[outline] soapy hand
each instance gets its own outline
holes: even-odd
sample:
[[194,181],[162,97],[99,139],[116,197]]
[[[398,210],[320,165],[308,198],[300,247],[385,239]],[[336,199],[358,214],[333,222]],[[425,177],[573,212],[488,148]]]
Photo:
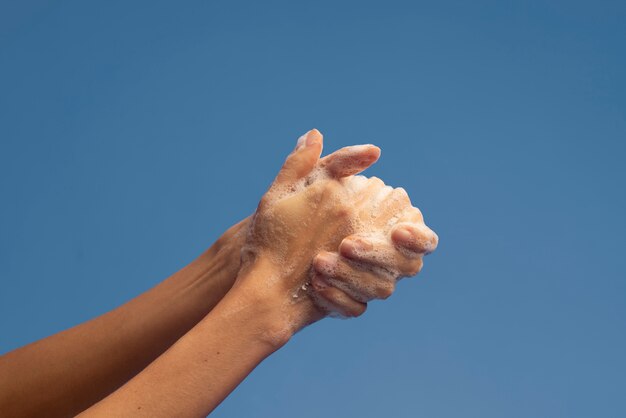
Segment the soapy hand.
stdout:
[[313,259],[314,276],[312,282],[320,305],[324,306],[329,312],[344,317],[355,317],[364,313],[368,302],[374,299],[386,299],[394,292],[397,281],[402,278],[417,275],[423,266],[423,257],[436,249],[438,241],[437,235],[424,225],[423,218],[418,208],[412,207],[404,211],[397,224],[388,231],[379,230],[365,234],[355,234],[344,239],[340,245],[338,252],[322,252]]
[[[436,246],[436,236],[424,242],[422,235],[413,233],[418,226],[413,224],[420,215],[411,205],[405,190],[388,187],[379,179],[353,176],[373,163],[379,156],[379,148],[369,145],[345,148],[319,161],[322,148],[322,135],[314,129],[300,139],[296,148],[288,158],[268,192],[263,197],[252,219],[247,238],[242,251],[242,272],[261,267],[265,274],[250,275],[240,274],[239,283],[256,281],[255,288],[279,298],[287,316],[291,318],[296,329],[321,317],[329,310],[341,311],[341,301],[336,297],[351,298],[354,303],[361,303],[375,297],[383,297],[392,291],[396,278],[417,272],[421,266],[421,255]],[[389,235],[413,250],[402,255],[386,243]],[[369,273],[362,282],[353,274],[357,266],[364,270],[368,262]],[[354,261],[330,260],[341,243],[340,252]],[[311,267],[312,260],[319,254],[315,259],[316,275]],[[346,266],[352,266],[352,274]],[[349,240],[342,239],[351,235]]]

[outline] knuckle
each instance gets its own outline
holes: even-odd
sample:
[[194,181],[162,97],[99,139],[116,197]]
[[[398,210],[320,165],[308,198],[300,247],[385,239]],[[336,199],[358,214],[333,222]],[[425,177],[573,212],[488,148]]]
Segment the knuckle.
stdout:
[[421,270],[423,266],[423,259],[420,257],[410,263],[407,273],[411,276],[414,276],[418,274]]
[[418,208],[416,207],[412,207],[412,209],[411,209],[414,215],[419,221],[423,222],[423,220],[424,220],[422,211]]
[[347,313],[346,311],[348,317],[357,317],[361,315],[365,312],[367,308],[367,304],[365,303],[361,303],[359,304],[354,306],[347,310]]
[[385,283],[385,284],[379,287],[378,290],[377,294],[378,298],[382,299],[386,299],[388,298],[394,293],[395,289],[395,285],[392,283]]
[[381,187],[386,185],[385,184],[380,178],[379,178],[375,176],[373,176],[368,179],[370,183]]
[[393,192],[393,196],[399,201],[406,204],[410,204],[410,199],[405,189],[401,187],[397,187],[399,188],[395,188]]

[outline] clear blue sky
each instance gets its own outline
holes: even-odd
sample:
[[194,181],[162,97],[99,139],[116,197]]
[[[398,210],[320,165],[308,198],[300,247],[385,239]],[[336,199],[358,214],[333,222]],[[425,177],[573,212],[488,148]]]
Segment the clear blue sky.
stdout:
[[361,2],[324,1],[62,2],[1,2],[0,20],[0,352],[4,352],[99,315],[146,290],[194,258],[232,224],[250,213],[299,135],[315,126],[325,134],[327,151],[355,143],[377,143],[384,153],[370,173],[395,186],[404,186],[440,237],[440,246],[417,278],[403,281],[389,301],[372,303],[365,316],[355,321],[326,320],[297,335],[290,344],[261,365],[215,413],[214,417],[376,417],[483,418],[626,417],[626,7],[624,2],[399,1]]

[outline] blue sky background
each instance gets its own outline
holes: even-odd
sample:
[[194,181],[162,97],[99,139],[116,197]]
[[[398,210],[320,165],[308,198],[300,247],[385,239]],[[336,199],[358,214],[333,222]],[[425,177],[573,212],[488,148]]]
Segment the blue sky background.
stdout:
[[232,224],[250,213],[300,134],[315,126],[325,134],[327,152],[352,143],[377,143],[384,153],[370,173],[393,185],[405,187],[441,240],[419,277],[404,281],[390,300],[372,303],[363,318],[348,321],[326,320],[307,329],[259,367],[216,411],[214,417],[510,417],[626,417],[626,192],[626,5],[618,1],[443,1],[360,1],[24,2],[1,2],[0,18],[0,352],[7,351],[103,313],[146,290],[193,259]]

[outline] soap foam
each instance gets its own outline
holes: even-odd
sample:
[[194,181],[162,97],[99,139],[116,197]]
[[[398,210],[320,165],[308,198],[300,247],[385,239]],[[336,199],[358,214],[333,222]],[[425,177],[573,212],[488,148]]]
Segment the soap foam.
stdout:
[[[261,229],[265,235],[260,238],[266,242],[275,241],[275,237],[293,237],[293,234],[274,212],[273,205],[302,192],[308,187],[316,183],[329,180],[339,182],[343,187],[342,192],[332,196],[336,200],[335,205],[352,208],[363,198],[365,187],[380,187],[375,195],[362,206],[366,213],[369,211],[369,216],[350,217],[349,223],[335,235],[344,237],[356,233],[370,240],[374,245],[374,249],[367,253],[359,254],[364,259],[391,266],[392,258],[383,248],[388,248],[391,228],[400,220],[404,212],[398,211],[385,222],[386,228],[375,228],[374,223],[383,213],[382,206],[387,204],[390,199],[399,200],[401,195],[390,186],[385,185],[383,181],[375,177],[369,179],[363,175],[349,176],[336,180],[332,179],[324,167],[316,167],[310,174],[299,180],[288,185],[273,185],[265,196],[267,210],[263,216],[271,220],[272,230]],[[291,303],[299,303],[305,295],[313,299],[319,308],[335,315],[334,308],[317,295],[310,283],[312,269],[308,269],[308,281],[291,290],[289,299]],[[356,300],[366,301],[375,289],[363,287],[363,283],[358,283],[358,274],[351,278],[350,285],[339,280],[332,280],[337,271],[329,271],[329,282]],[[272,261],[283,268],[283,276],[290,274],[298,268],[293,260],[303,259],[304,254],[292,254],[288,258],[289,249],[284,248]],[[393,269],[361,263],[354,266],[383,280],[394,281],[401,276]],[[252,240],[242,248],[242,263],[252,261],[257,249]],[[337,252],[337,248],[315,248],[315,253],[325,250]],[[249,228],[259,231],[256,227],[256,214]],[[298,140],[298,147],[302,146],[306,139],[306,134]],[[317,208],[313,205],[310,210],[314,214]],[[305,218],[303,225],[309,224]],[[364,289],[359,291],[359,285]],[[279,279],[275,278],[271,282]]]

